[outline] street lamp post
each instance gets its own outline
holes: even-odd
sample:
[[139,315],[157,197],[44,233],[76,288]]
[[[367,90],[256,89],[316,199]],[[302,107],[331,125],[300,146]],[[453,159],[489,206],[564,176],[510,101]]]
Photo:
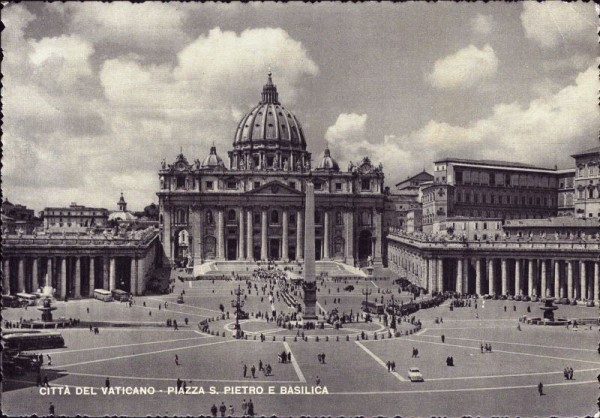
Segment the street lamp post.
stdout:
[[370,289],[364,288],[366,289],[362,289],[362,294],[365,295],[365,310],[368,314],[368,296],[372,294],[372,290]]
[[239,283],[238,286],[234,291],[234,295],[236,296],[236,299],[231,301],[232,307],[236,309],[235,328],[235,338],[239,340],[242,336],[242,333],[240,325],[239,320],[241,313],[241,309],[244,305],[244,301],[240,298],[244,293],[244,292]]

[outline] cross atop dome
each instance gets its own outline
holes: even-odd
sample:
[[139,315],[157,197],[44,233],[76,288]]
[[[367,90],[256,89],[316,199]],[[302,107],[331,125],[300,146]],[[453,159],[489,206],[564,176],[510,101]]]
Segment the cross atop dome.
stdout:
[[278,94],[276,86],[272,83],[272,73],[269,68],[267,83],[264,85],[262,93],[262,99],[261,104],[279,104],[278,98]]

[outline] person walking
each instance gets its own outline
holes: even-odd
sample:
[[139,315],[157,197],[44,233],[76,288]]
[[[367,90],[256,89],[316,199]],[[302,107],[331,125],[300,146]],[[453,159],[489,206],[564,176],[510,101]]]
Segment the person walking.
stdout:
[[246,378],[247,376],[247,366],[245,363],[243,366],[243,377]]
[[443,334],[442,333],[441,338],[442,343],[445,343],[445,335]]
[[258,370],[261,371],[263,371],[263,365],[262,360],[259,360],[259,366]]
[[52,402],[50,402],[49,409],[49,415],[51,416],[55,416],[55,407]]
[[391,368],[391,362],[388,360],[386,364],[387,368],[387,371],[390,372]]
[[219,408],[220,414],[221,412],[221,417],[225,417],[225,416],[227,409],[226,405],[222,402]]
[[255,412],[254,411],[254,405],[251,399],[249,399],[248,404],[247,410],[247,414],[250,416],[254,416]]
[[247,403],[245,399],[243,399],[242,408],[244,417],[246,414],[247,416]]
[[217,415],[217,408],[216,404],[213,404],[211,408],[211,413],[213,417],[216,417]]
[[175,364],[178,366],[180,365],[178,356],[176,353],[174,360],[175,360]]
[[543,396],[544,395],[543,390],[543,386],[542,382],[539,382],[538,387],[538,391],[540,396]]
[[257,377],[255,376],[256,370],[256,369],[254,365],[251,368],[251,373],[253,378]]
[[105,386],[106,388],[110,388],[110,381],[109,377],[106,377],[105,382]]
[[316,378],[316,386],[320,386],[321,381],[318,375]]
[[45,387],[50,387],[49,384],[48,378],[49,377],[45,376],[44,375],[43,382],[42,386]]

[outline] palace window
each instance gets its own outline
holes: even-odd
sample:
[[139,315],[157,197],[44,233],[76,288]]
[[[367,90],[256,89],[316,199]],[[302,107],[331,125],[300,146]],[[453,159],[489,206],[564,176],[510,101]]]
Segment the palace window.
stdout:
[[228,211],[228,215],[227,216],[228,221],[235,221],[236,219],[236,214],[235,210],[232,209]]
[[255,224],[259,225],[261,222],[261,214],[259,213],[255,213],[254,216],[254,224]]
[[213,188],[213,182],[211,181],[206,181],[206,189],[208,190],[212,190]]
[[342,189],[342,183],[338,182],[336,182],[335,185],[335,190],[337,191],[341,191]]
[[277,210],[273,210],[271,213],[271,224],[278,224],[279,222],[279,214]]
[[227,181],[227,188],[231,190],[232,189],[236,189],[237,187],[237,182],[234,180],[229,180],[231,181]]
[[365,191],[370,190],[371,186],[370,184],[370,180],[368,179],[363,179],[361,182],[361,190]]
[[315,181],[314,184],[314,189],[317,190],[322,190],[323,186],[323,182],[322,184],[320,181]]
[[292,213],[293,214],[289,214],[289,222],[292,226],[296,221],[296,215]]
[[253,188],[256,189],[260,187],[261,185],[262,184],[258,181],[255,181],[253,184]]
[[295,189],[296,187],[296,182],[292,181],[291,181],[288,183],[289,187],[290,187]]

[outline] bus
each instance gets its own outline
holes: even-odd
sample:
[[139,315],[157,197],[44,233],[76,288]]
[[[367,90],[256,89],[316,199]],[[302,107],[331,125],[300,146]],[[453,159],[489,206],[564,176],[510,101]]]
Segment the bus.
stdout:
[[2,307],[3,309],[8,308],[15,308],[21,306],[17,297],[13,295],[2,295]]
[[106,290],[102,289],[95,289],[94,292],[94,298],[103,301],[108,302],[113,300],[111,291]]
[[384,306],[383,304],[372,301],[362,301],[362,310],[365,312],[373,314],[380,315],[384,313]]
[[35,306],[37,303],[37,299],[38,299],[36,295],[23,292],[21,293],[17,293],[16,296],[22,306]]
[[39,331],[29,332],[15,332],[4,332],[1,338],[2,340],[3,349],[8,350],[22,351],[31,350],[47,349],[60,348],[64,347],[64,339],[60,333],[56,332]]
[[129,301],[131,297],[130,293],[127,292],[119,289],[113,289],[111,292],[112,298],[113,300],[122,302],[125,301]]

